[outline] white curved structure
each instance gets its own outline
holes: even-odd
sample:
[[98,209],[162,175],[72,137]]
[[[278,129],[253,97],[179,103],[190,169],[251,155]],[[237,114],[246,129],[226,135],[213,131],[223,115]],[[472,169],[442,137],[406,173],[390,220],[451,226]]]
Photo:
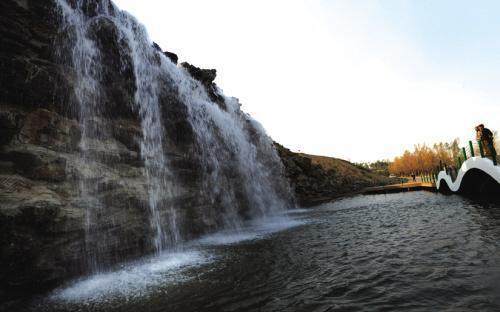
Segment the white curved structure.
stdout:
[[472,157],[463,163],[457,174],[457,179],[453,182],[451,177],[444,171],[440,171],[436,184],[437,189],[440,190],[441,188],[441,183],[446,183],[450,191],[455,192],[461,191],[462,185],[464,181],[464,177],[466,177],[468,172],[474,169],[479,170],[488,175],[500,185],[500,167],[494,165],[492,160],[487,158],[476,157]]

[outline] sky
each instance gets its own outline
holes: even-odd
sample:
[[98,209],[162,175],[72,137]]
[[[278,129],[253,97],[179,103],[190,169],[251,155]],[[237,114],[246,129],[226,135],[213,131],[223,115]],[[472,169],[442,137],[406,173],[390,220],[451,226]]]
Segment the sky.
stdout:
[[116,4],[138,18],[147,28],[151,38],[164,49],[178,54],[180,59],[200,67],[217,69],[216,83],[227,95],[239,98],[244,110],[261,123],[273,139],[294,151],[337,157],[357,162],[391,159],[418,143],[432,143],[460,138],[463,143],[475,137],[474,126],[481,123],[494,130],[500,130],[500,17],[500,0],[260,0],[113,0]]

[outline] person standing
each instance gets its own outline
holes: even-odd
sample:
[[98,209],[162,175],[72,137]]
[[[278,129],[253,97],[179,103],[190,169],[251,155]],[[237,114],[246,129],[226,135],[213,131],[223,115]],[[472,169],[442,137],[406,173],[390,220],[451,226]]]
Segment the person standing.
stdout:
[[496,157],[496,151],[494,145],[494,136],[492,132],[487,128],[485,128],[484,124],[480,124],[480,125],[476,127],[476,137],[478,141],[482,144],[484,153],[485,156],[494,157]]

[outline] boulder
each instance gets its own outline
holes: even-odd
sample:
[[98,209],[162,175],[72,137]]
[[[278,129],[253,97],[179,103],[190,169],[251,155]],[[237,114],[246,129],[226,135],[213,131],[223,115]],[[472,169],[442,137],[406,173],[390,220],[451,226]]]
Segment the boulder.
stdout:
[[175,64],[178,64],[178,59],[179,59],[177,55],[177,54],[167,51],[164,51],[163,54],[168,58]]
[[202,83],[206,90],[208,95],[212,101],[216,102],[221,108],[225,110],[227,109],[224,98],[219,92],[217,87],[214,82],[216,77],[216,69],[202,69],[198,67],[192,65],[184,61],[181,65],[194,79]]
[[180,66],[184,67],[193,78],[199,81],[203,84],[207,86],[211,85],[214,81],[216,77],[216,70],[214,69],[202,69],[192,65],[186,62],[182,62]]
[[178,63],[178,58],[177,54],[167,51],[163,51],[161,47],[155,42],[153,42],[153,46],[158,52],[162,53],[173,63],[177,65]]

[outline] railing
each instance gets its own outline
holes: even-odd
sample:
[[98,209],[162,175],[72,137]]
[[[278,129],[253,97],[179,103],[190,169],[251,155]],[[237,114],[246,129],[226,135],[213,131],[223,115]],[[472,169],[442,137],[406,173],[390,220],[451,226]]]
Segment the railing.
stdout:
[[433,172],[429,173],[423,173],[420,175],[423,183],[436,183],[437,179],[437,174],[436,172]]
[[[423,183],[436,183],[437,181],[439,172],[444,170],[452,179],[452,180],[456,179],[458,172],[462,166],[464,162],[473,157],[490,158],[495,166],[499,165],[498,164],[498,157],[495,148],[488,147],[484,147],[481,141],[474,142],[470,140],[467,145],[461,148],[457,151],[458,153],[455,152],[455,162],[456,166],[450,166],[440,161],[440,165],[436,169],[429,172],[419,173]],[[489,153],[485,152],[489,150]]]
[[[474,142],[469,140],[467,146],[460,148],[458,155],[456,155],[455,160],[456,167],[440,164],[440,167],[438,171],[444,170],[454,181],[457,177],[458,171],[467,160],[474,157],[488,158],[492,159],[494,165],[497,166],[498,162],[497,156],[495,148],[488,147],[484,147],[481,141]],[[489,150],[491,155],[487,155],[486,148]]]
[[[464,162],[473,157],[479,157],[483,158],[487,157],[491,157],[494,164],[496,167],[498,164],[496,149],[492,146],[486,148],[481,141],[473,142],[474,141],[469,141],[467,146],[462,148],[461,151],[456,160],[458,165],[457,168],[460,168]],[[490,151],[491,155],[486,156],[486,149]]]

